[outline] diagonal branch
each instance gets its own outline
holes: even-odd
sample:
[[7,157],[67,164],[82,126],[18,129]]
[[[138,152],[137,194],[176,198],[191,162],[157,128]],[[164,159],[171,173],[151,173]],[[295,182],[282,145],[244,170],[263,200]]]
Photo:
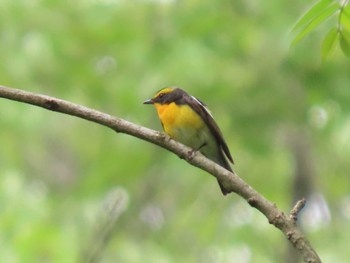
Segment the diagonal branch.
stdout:
[[112,129],[117,132],[124,133],[155,144],[174,153],[191,164],[206,171],[216,177],[223,185],[228,190],[236,193],[242,197],[253,207],[259,210],[268,219],[269,223],[281,230],[301,256],[306,263],[320,263],[321,260],[301,230],[296,223],[297,214],[301,210],[302,206],[298,206],[292,211],[291,216],[286,214],[279,210],[275,204],[269,201],[241,179],[237,174],[232,173],[211,161],[198,152],[190,155],[188,153],[191,149],[186,146],[171,139],[163,133],[146,128],[96,110],[91,109],[86,107],[63,100],[44,95],[37,94],[21,90],[0,86],[0,97],[41,107],[50,110],[74,116],[97,123]]

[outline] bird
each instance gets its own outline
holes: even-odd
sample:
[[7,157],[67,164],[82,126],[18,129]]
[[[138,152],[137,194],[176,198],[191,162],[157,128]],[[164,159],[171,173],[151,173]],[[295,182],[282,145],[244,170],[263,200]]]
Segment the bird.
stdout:
[[[205,156],[232,173],[233,171],[229,163],[235,164],[228,147],[224,139],[221,131],[214,119],[212,115],[203,102],[188,93],[179,87],[165,87],[157,92],[152,98],[143,102],[143,104],[151,104],[155,107],[162,126],[165,133],[171,138],[200,152]],[[223,196],[231,192],[225,188],[218,180]]]

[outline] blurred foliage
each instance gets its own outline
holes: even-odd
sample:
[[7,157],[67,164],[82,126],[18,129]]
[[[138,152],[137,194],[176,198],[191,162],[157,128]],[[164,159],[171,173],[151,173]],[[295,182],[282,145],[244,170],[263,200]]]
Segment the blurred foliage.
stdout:
[[[301,218],[308,237],[325,262],[347,262],[349,237],[350,206],[349,183],[350,121],[349,62],[337,48],[327,63],[321,63],[317,53],[324,29],[307,32],[309,37],[290,49],[288,32],[305,6],[304,1],[289,2],[285,0],[262,2],[247,1],[95,0],[64,1],[46,0],[11,1],[5,0],[0,3],[0,84],[54,96],[97,109],[154,129],[161,129],[154,109],[141,104],[163,86],[178,85],[207,104],[222,129],[235,160],[234,170],[255,188],[286,212],[292,208],[294,178],[297,165],[292,138],[303,134],[310,146],[311,158],[305,162],[313,167],[312,194]],[[284,262],[287,243],[283,235],[268,224],[266,219],[235,195],[223,197],[216,182],[211,176],[157,147],[122,134],[117,134],[98,125],[31,106],[1,99],[0,104],[0,249],[3,262],[75,262],[86,259],[88,250],[96,262]],[[116,193],[122,194],[124,201],[113,228],[103,214]],[[330,31],[326,45],[329,50],[333,45],[334,31]],[[99,234],[99,229],[108,229],[108,236]]]
[[315,4],[302,16],[294,27],[292,32],[297,32],[292,44],[296,44],[306,36],[319,25],[332,17],[337,19],[336,25],[331,28],[326,35],[322,43],[321,55],[324,60],[333,52],[337,44],[338,44],[345,55],[350,57],[350,9],[349,0],[338,1],[332,0],[320,0]]

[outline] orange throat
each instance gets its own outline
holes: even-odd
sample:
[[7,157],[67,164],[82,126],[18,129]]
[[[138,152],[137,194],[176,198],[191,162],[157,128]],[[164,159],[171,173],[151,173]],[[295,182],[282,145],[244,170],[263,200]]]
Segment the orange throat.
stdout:
[[172,125],[175,119],[176,115],[177,106],[175,103],[165,104],[161,104],[155,103],[154,105],[157,111],[159,117],[163,125],[167,126],[168,125]]

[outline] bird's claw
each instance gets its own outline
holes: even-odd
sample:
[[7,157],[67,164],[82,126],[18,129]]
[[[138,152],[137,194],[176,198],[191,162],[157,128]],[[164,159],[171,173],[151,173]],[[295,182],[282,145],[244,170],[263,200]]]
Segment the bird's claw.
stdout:
[[189,151],[188,151],[187,155],[188,153],[188,158],[190,159],[194,158],[193,157],[197,151],[196,149],[193,149]]

